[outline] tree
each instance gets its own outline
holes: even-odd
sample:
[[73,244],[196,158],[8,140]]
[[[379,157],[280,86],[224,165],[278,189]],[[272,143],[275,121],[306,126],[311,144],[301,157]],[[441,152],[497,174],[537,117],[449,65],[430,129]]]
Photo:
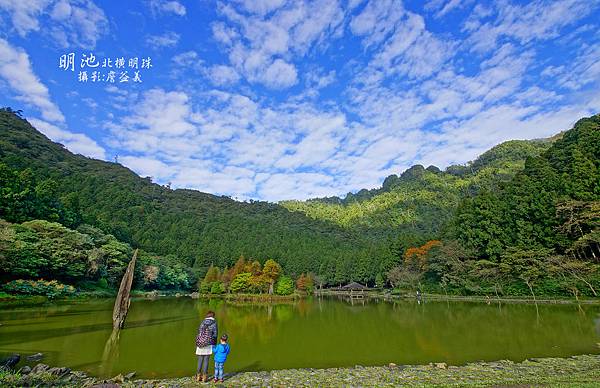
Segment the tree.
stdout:
[[475,287],[473,286],[479,282],[471,277],[471,269],[476,258],[476,254],[471,250],[467,248],[457,240],[450,240],[437,247],[432,248],[428,255],[429,268],[426,275],[434,282],[440,284],[446,294],[450,288],[459,293],[471,292]]
[[293,293],[294,289],[294,283],[292,279],[288,276],[283,275],[279,279],[275,288],[275,293],[278,295],[290,295]]
[[296,288],[301,291],[311,294],[314,290],[314,281],[311,275],[310,274],[306,275],[303,272],[298,278],[296,281]]
[[211,265],[207,271],[204,278],[204,282],[208,283],[212,283],[220,280],[220,276],[221,277],[219,268],[213,265]]
[[404,265],[410,269],[415,272],[424,273],[427,269],[428,264],[427,260],[427,256],[430,250],[433,248],[441,245],[441,241],[436,240],[432,240],[419,247],[412,247],[407,249],[404,255]]
[[401,265],[393,268],[388,272],[387,276],[388,280],[393,288],[406,288],[412,290],[418,289],[420,282],[422,278],[422,273],[414,271],[407,267]]
[[269,259],[265,262],[262,273],[269,281],[269,294],[273,294],[273,288],[274,284],[280,275],[282,270],[280,265],[272,259]]
[[238,293],[246,291],[248,291],[249,287],[249,282],[252,275],[251,273],[240,273],[234,277],[231,283],[229,288],[231,292]]
[[[143,269],[143,282],[144,288],[148,289],[154,287],[158,278],[160,270],[158,266],[152,265],[146,265]],[[106,282],[106,279],[103,280]]]
[[259,261],[257,260],[252,261],[254,262],[248,263],[247,263],[245,272],[249,272],[253,274],[255,276],[260,276],[262,268],[262,267]]
[[544,260],[551,255],[551,250],[541,248],[537,249],[519,250],[513,248],[506,251],[502,256],[502,263],[505,264],[505,268],[510,269],[514,277],[523,281],[529,289],[534,301],[536,301],[536,296],[534,291],[534,287],[536,284],[546,273]]
[[262,293],[268,291],[270,284],[270,279],[260,272],[256,274],[253,274],[249,280],[249,287],[251,291],[256,292]]
[[211,294],[222,294],[225,292],[225,288],[223,283],[220,281],[216,281],[212,283],[210,291]]
[[557,231],[573,242],[571,246],[567,248],[567,253],[571,253],[576,258],[580,258],[584,260],[592,260],[596,262],[600,262],[600,222],[600,201],[563,201],[556,206],[557,217],[563,222],[557,227]]
[[551,271],[556,273],[566,279],[566,287],[572,291],[575,290],[574,294],[577,294],[577,282],[581,282],[591,290],[593,296],[598,296],[597,292],[593,285],[594,278],[597,279],[600,274],[600,266],[587,262],[568,257],[569,256],[553,255],[549,260],[551,266]]
[[383,276],[380,272],[378,272],[375,279],[375,284],[377,288],[381,288],[384,287],[385,283],[385,280]]

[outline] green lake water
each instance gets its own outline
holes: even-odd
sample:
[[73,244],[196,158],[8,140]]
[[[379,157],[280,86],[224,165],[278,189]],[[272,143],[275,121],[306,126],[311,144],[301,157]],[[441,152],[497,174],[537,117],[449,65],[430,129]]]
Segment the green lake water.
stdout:
[[195,300],[183,298],[133,299],[124,329],[112,346],[106,346],[111,333],[112,300],[95,300],[57,303],[27,307],[0,306],[0,355],[18,353],[24,356],[39,352],[46,354],[42,362],[56,366],[66,366],[98,376],[108,376],[135,371],[139,377],[173,377],[194,374],[196,364],[194,340],[200,320],[208,309],[215,310],[220,332],[229,334],[232,351],[225,367],[226,372],[298,368],[319,368],[361,365],[412,364],[443,362],[457,365],[472,361],[507,359],[518,361],[531,357],[567,356],[586,353],[600,353],[600,306],[541,305],[519,304],[494,304],[459,302],[428,302],[421,304],[411,301],[390,302],[371,300],[349,302],[332,298],[303,300],[290,304],[260,305],[239,305],[217,300]]

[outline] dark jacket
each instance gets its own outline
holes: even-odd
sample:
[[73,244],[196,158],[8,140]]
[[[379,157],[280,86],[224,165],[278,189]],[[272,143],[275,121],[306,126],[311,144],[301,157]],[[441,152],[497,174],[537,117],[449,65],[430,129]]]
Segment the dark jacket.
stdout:
[[201,323],[198,329],[199,334],[203,332],[204,330],[208,330],[208,332],[212,340],[211,341],[211,345],[216,345],[217,343],[218,328],[216,320],[213,318],[205,318]]

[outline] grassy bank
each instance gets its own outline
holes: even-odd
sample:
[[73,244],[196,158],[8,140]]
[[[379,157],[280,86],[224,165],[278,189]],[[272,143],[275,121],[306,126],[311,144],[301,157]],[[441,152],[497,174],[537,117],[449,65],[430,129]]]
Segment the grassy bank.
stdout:
[[[518,303],[573,304],[600,304],[600,298],[574,298],[543,296],[536,296],[535,301],[532,297],[510,296],[502,296],[498,297],[494,296],[458,295],[434,294],[424,293],[420,295],[422,301],[432,300],[441,301],[465,301],[491,303]],[[392,293],[388,290],[370,290],[362,292],[359,291],[352,294],[354,297],[377,298],[388,300],[401,299],[415,300],[416,296],[412,293]],[[316,296],[350,297],[350,293],[344,291],[328,290],[322,290],[315,293]]]
[[[584,387],[596,387],[600,385],[600,355],[581,355],[567,358],[553,358],[531,359],[518,363],[506,360],[490,362],[478,362],[460,366],[448,366],[443,363],[424,365],[393,365],[378,367],[366,367],[318,369],[296,369],[259,372],[244,372],[226,376],[225,382],[220,386],[261,387],[318,387],[366,386],[372,387],[411,386],[518,386],[533,384],[537,386]],[[90,377],[81,372],[72,372],[65,368],[51,368],[39,364],[30,372],[0,372],[0,385],[8,387],[27,386],[57,386],[90,387],[99,384],[117,384],[110,386],[133,387],[179,387],[212,386],[212,383],[203,384],[194,382],[191,377],[157,380],[138,380],[133,376],[124,377],[120,375],[108,380],[101,380]]]
[[228,294],[223,294],[219,295],[211,294],[199,294],[198,297],[205,299],[221,299],[234,302],[255,302],[259,303],[264,302],[277,302],[294,301],[307,296],[304,294],[294,293],[294,294],[282,296],[281,295],[259,294],[244,294],[230,293]]
[[[308,295],[304,293],[296,293],[286,296],[263,294],[201,294],[175,290],[161,291],[132,290],[131,297],[138,298],[181,297],[188,297],[204,299],[219,299],[234,303],[282,303],[293,302],[306,297],[349,297],[350,293],[328,290],[318,291],[313,295]],[[435,294],[421,294],[422,302],[433,301],[455,301],[485,303],[491,304],[498,303],[527,303],[550,304],[579,304],[583,305],[600,304],[600,298],[587,299],[581,299],[558,297],[549,297],[539,296],[535,301],[531,298],[515,297],[500,297],[470,296]],[[44,296],[23,295],[0,292],[0,303],[10,305],[25,305],[41,304],[56,301],[83,300],[97,298],[115,298],[116,292],[112,290],[104,290],[102,291],[80,291],[70,296],[51,298]],[[361,294],[356,292],[354,296],[360,295],[365,298],[381,299],[389,301],[398,300],[415,300],[415,294],[392,294],[387,291],[370,290]]]

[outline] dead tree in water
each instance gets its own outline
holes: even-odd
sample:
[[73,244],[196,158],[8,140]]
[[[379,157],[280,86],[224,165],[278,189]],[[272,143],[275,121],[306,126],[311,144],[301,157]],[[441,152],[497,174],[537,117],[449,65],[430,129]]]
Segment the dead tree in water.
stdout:
[[120,286],[116,299],[113,311],[113,328],[118,330],[122,328],[130,305],[130,292],[132,284],[136,259],[138,251],[138,249],[136,249],[123,277]]

